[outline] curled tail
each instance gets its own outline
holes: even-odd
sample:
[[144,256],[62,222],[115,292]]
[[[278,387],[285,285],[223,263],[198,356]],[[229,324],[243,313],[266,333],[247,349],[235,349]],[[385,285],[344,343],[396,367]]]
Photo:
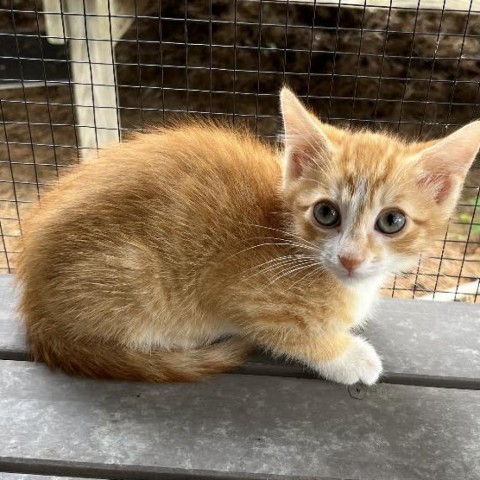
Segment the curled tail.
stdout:
[[95,378],[125,380],[135,380],[151,382],[173,382],[194,381],[206,378],[214,374],[233,369],[243,363],[250,349],[248,345],[240,338],[233,338],[196,349],[180,351],[160,351],[144,352],[136,350],[131,350],[123,346],[95,343],[80,343],[68,342],[63,338],[52,336],[45,337],[29,334],[29,343],[34,360],[43,361],[51,368],[59,368],[69,374]]

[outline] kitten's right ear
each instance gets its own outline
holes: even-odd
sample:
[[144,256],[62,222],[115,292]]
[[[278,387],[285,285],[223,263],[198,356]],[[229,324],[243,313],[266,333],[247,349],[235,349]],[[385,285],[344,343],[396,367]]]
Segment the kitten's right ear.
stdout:
[[280,95],[281,111],[283,119],[284,133],[285,157],[284,174],[284,185],[301,177],[304,172],[314,165],[321,167],[321,163],[331,156],[333,149],[331,142],[328,140],[321,128],[321,124],[317,118],[309,112],[292,91],[285,87],[281,91]]

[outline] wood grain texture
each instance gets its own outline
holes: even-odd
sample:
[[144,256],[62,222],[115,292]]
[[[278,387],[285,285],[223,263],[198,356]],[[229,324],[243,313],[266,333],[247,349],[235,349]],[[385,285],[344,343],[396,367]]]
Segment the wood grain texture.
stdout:
[[136,464],[153,467],[159,475],[165,469],[192,471],[309,476],[339,478],[388,478],[392,480],[430,479],[441,480],[480,478],[480,416],[480,391],[428,388],[383,384],[367,390],[362,400],[352,397],[346,387],[316,380],[240,375],[224,375],[211,382],[192,384],[157,384],[105,382],[67,377],[60,373],[52,373],[45,366],[30,362],[0,361],[0,459],[32,459],[131,467]]

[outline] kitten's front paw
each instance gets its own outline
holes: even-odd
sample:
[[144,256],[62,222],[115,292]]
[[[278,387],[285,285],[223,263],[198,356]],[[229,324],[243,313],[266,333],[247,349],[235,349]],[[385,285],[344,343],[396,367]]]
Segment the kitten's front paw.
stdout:
[[321,375],[328,379],[336,382],[350,385],[359,382],[369,385],[375,384],[382,372],[382,363],[374,348],[366,341],[358,337],[353,337],[350,347],[338,357],[331,361],[318,366],[317,369]]

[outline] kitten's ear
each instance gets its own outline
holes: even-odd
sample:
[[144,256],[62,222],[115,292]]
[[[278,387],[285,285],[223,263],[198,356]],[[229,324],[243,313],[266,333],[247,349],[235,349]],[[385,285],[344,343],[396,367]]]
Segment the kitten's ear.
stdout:
[[333,147],[322,130],[320,121],[308,111],[292,91],[285,87],[281,91],[280,95],[281,111],[283,119],[285,152],[284,179],[284,185],[291,181],[299,178],[305,171],[309,167],[320,164],[331,155]]
[[466,175],[478,152],[480,145],[480,121],[476,121],[467,125],[422,151],[420,155],[420,160],[423,171],[419,181],[420,186],[429,190],[438,204],[450,205],[452,208],[457,201]]

